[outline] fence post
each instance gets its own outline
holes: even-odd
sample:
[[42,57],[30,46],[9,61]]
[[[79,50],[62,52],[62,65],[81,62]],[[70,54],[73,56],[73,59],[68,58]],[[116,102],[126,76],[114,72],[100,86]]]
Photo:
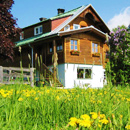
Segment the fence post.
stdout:
[[0,66],[0,83],[4,82],[3,81],[3,68],[4,67]]
[[34,85],[34,68],[30,68],[30,77],[31,87],[35,86]]

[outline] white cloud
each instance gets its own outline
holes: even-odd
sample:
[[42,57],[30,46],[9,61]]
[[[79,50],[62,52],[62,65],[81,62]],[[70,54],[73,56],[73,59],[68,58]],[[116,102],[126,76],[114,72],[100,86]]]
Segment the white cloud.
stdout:
[[107,24],[111,31],[113,28],[117,28],[115,27],[123,25],[128,26],[130,23],[130,6],[125,9],[126,10],[121,11],[121,13],[117,15],[116,15],[111,19],[107,22],[109,23]]

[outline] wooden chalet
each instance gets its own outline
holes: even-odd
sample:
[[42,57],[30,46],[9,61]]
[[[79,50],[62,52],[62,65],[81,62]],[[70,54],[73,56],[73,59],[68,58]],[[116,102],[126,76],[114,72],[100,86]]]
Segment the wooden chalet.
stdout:
[[[5,66],[20,67],[20,61],[22,61],[22,67],[35,67],[37,70],[36,74],[37,80],[40,80],[40,73],[43,74],[46,80],[50,80],[47,75],[53,75],[55,80],[59,81],[63,86],[67,88],[71,88],[77,85],[88,85],[88,84],[92,87],[103,87],[104,72],[104,68],[107,61],[106,53],[108,50],[108,46],[105,42],[106,38],[106,35],[110,30],[91,4],[87,5],[76,8],[67,12],[63,9],[58,9],[58,13],[57,16],[48,19],[44,18],[40,18],[40,22],[29,26],[22,29],[22,33],[16,38],[15,43],[16,43],[14,61],[7,64],[4,60],[0,65]],[[21,54],[19,51],[19,46],[21,49]]]

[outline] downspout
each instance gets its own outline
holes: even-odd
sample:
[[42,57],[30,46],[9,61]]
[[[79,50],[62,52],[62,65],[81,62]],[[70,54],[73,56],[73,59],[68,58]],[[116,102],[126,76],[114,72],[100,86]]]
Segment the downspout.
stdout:
[[31,61],[32,59],[31,63],[32,61],[32,66],[31,66],[33,69],[33,48],[29,43],[29,47],[31,48],[31,58],[32,56]]

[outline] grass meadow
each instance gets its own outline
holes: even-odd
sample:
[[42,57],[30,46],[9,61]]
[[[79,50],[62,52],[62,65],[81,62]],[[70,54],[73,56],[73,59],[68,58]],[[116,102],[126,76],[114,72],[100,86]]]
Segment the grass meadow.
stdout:
[[76,88],[72,89],[58,89],[50,87],[44,86],[46,87],[35,87],[33,88],[28,85],[1,85],[0,88],[0,130],[117,130],[130,129],[130,87],[114,87],[106,86],[102,89],[93,89],[89,88],[85,89]]

